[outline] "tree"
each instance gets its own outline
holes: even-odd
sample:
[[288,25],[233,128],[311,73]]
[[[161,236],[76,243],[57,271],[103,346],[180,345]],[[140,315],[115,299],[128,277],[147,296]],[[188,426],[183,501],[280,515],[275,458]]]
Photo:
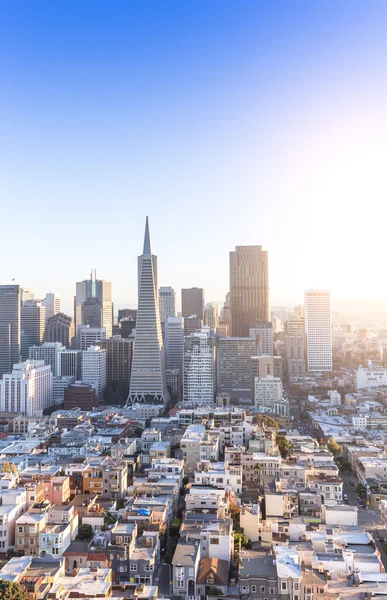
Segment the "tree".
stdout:
[[244,535],[243,529],[240,529],[234,533],[234,543],[238,550],[242,548],[246,548],[247,549],[251,548],[251,542],[245,534]]
[[80,540],[88,540],[92,538],[93,536],[93,532],[92,527],[88,524],[83,524],[79,526],[77,539]]
[[180,530],[181,525],[182,523],[182,519],[177,517],[172,520],[169,531],[170,536],[173,537],[177,536]]
[[109,525],[113,525],[117,522],[117,518],[112,515],[108,510],[106,514],[104,517],[104,523],[105,527],[108,527]]
[[186,476],[184,476],[182,482],[183,482],[183,486],[186,486],[189,482],[189,478],[186,474]]
[[358,495],[362,497],[365,497],[367,493],[365,486],[359,483],[356,487],[355,490]]
[[4,580],[0,580],[0,597],[4,600],[29,600],[30,597],[25,589],[21,584],[8,581]]
[[236,530],[240,528],[240,514],[241,510],[239,506],[235,504],[231,504],[230,507],[230,515],[232,519],[233,523],[233,529]]
[[116,509],[119,510],[123,508],[124,508],[124,500],[120,498],[116,500]]
[[278,446],[281,456],[281,457],[285,459],[288,455],[289,454],[292,447],[292,443],[287,439],[285,435],[280,434],[276,436],[276,442]]
[[261,426],[265,426],[271,428],[275,428],[277,431],[279,428],[279,426],[277,422],[271,417],[267,415],[263,414],[259,414],[259,415],[254,416],[252,422]]
[[341,449],[338,443],[332,437],[328,439],[327,446],[328,449],[335,458],[341,453]]

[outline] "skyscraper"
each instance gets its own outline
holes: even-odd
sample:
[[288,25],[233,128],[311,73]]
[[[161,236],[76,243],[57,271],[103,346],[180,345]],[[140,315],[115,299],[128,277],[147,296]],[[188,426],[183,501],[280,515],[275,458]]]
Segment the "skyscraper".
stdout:
[[216,377],[215,366],[215,351],[213,341],[208,328],[204,328],[200,331],[198,331],[184,338],[183,380],[183,398],[185,402],[200,405],[205,405],[210,404],[214,401],[215,381]]
[[29,353],[29,348],[33,345],[39,345],[43,342],[45,325],[45,308],[40,300],[25,300],[21,307],[21,351],[22,359],[24,360],[28,359]]
[[46,342],[41,345],[34,345],[29,348],[29,361],[44,361],[44,365],[50,365],[52,374],[55,378],[60,375],[60,370],[61,358],[60,356],[66,349],[61,343],[57,342]]
[[305,326],[307,350],[307,367],[308,371],[321,372],[328,372],[332,371],[332,332],[331,313],[330,292],[326,290],[319,290],[311,289],[305,293]]
[[106,337],[109,338],[112,334],[113,315],[112,304],[112,297],[111,282],[96,279],[96,271],[92,271],[89,280],[85,280],[76,284],[75,309],[75,319],[76,335],[78,332],[79,327],[82,323],[82,304],[91,298],[97,298],[101,304],[102,320],[102,325],[100,325],[106,329]]
[[218,391],[229,394],[233,399],[250,398],[251,394],[251,357],[256,355],[257,351],[257,342],[255,337],[240,338],[234,337],[221,337],[218,342],[217,355]]
[[257,323],[250,327],[250,337],[254,337],[257,341],[257,355],[266,355],[273,356],[273,327],[271,321],[266,321]]
[[215,329],[218,325],[219,321],[219,308],[217,304],[213,303],[208,303],[205,308],[204,311],[204,325],[210,327],[211,329]]
[[286,354],[287,374],[290,380],[295,377],[301,376],[305,374],[305,324],[304,317],[298,312],[291,315],[284,325]]
[[0,377],[4,374],[11,372],[13,364],[17,363],[20,359],[21,345],[21,290],[19,285],[0,285]]
[[235,250],[230,252],[230,299],[232,330],[233,337],[249,337],[249,328],[260,321],[269,321],[269,289],[268,266],[268,252],[262,250],[262,246],[237,246]]
[[148,399],[165,402],[169,401],[169,394],[166,383],[165,370],[165,361],[159,313],[157,279],[157,257],[151,254],[151,249],[148,216],[146,222],[143,253],[138,259],[138,306],[136,322],[136,331],[130,384],[129,401],[134,402]]
[[182,317],[169,317],[166,323],[166,364],[168,369],[171,370],[178,369],[182,378],[183,364],[183,356],[184,338],[183,321]]
[[102,349],[98,346],[89,346],[86,351],[82,351],[81,368],[82,378],[82,382],[92,385],[95,389],[99,398],[102,399],[106,384],[106,373],[107,369],[106,364],[106,350]]
[[98,328],[102,327],[102,307],[101,303],[98,298],[89,298],[84,302],[82,304],[81,310],[82,324],[87,325],[93,328]]
[[73,319],[69,316],[63,313],[59,312],[47,320],[46,323],[44,337],[45,342],[59,342],[68,348],[73,344],[74,330]]
[[26,415],[27,416],[42,416],[43,410],[51,406],[52,402],[52,375],[50,365],[45,365],[43,360],[31,361],[27,361],[13,365],[12,373],[4,374],[0,386],[0,410],[3,412],[12,412]]
[[118,336],[110,338],[109,340],[102,340],[100,344],[101,348],[106,350],[107,372],[107,383],[116,382],[129,384],[130,379],[133,351],[133,339],[123,338]]
[[182,307],[182,317],[185,318],[191,315],[196,315],[197,318],[203,321],[204,315],[204,290],[201,288],[191,288],[187,289],[181,289]]
[[50,318],[59,313],[60,313],[60,298],[53,293],[46,293],[46,297],[43,299],[42,303],[46,310],[46,316],[45,314],[46,322]]
[[175,317],[176,313],[175,304],[175,290],[171,287],[159,287],[159,305],[160,317],[161,323],[166,322],[169,317]]

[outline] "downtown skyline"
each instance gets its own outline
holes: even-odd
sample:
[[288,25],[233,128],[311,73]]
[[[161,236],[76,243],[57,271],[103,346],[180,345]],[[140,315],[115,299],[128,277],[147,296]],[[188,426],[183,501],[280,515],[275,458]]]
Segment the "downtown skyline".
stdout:
[[[104,280],[111,281],[116,307],[137,305],[136,259],[145,214],[149,214],[159,258],[159,283],[177,289],[196,286],[205,288],[206,300],[221,302],[228,290],[228,252],[238,245],[261,245],[269,252],[270,304],[300,304],[304,291],[312,287],[331,289],[332,298],[385,298],[385,285],[379,276],[383,251],[386,184],[383,174],[387,135],[385,66],[387,54],[385,31],[386,3],[336,2],[288,4],[238,3],[216,1],[199,7],[174,1],[161,8],[156,2],[134,3],[115,2],[115,11],[105,4],[69,3],[52,7],[47,1],[2,7],[0,46],[3,93],[0,97],[3,139],[0,155],[3,222],[13,222],[18,208],[18,244],[2,268],[2,284],[14,279],[40,296],[53,289],[63,300],[63,309],[70,313],[74,282],[84,280],[92,266]],[[16,240],[13,226],[2,230],[0,252],[7,257]],[[85,235],[99,225],[97,237]]]

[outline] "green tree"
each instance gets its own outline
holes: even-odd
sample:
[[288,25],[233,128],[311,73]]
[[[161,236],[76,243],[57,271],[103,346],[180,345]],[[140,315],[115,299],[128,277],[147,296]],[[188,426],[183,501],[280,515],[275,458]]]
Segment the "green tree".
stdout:
[[182,481],[184,486],[186,486],[189,482],[189,478],[186,474],[186,476],[184,476]]
[[119,510],[123,508],[124,508],[124,500],[120,498],[116,500],[116,509]]
[[278,446],[281,456],[281,457],[285,459],[290,453],[292,446],[291,442],[287,439],[285,435],[279,434],[276,437],[276,442]]
[[108,527],[109,525],[113,525],[117,522],[117,518],[112,515],[108,510],[104,517],[104,523],[105,527]]
[[4,600],[29,600],[30,597],[25,589],[21,584],[8,581],[4,580],[0,580],[0,597]]
[[93,533],[92,528],[89,524],[83,524],[79,526],[78,531],[78,537],[77,535],[78,540],[88,540],[92,538],[93,537]]
[[244,535],[243,529],[240,529],[234,533],[234,544],[235,546],[238,550],[242,548],[248,549],[251,548],[251,542],[245,534]]
[[365,497],[367,493],[365,486],[359,483],[356,487],[355,490],[358,495],[362,497]]
[[174,537],[178,535],[182,523],[182,519],[180,518],[175,517],[172,521],[170,526],[169,533],[171,537]]
[[271,417],[267,415],[263,414],[259,414],[259,415],[254,416],[252,422],[261,426],[265,426],[271,428],[275,428],[277,431],[279,428],[279,426],[277,422]]
[[341,453],[341,449],[338,443],[332,437],[328,439],[327,446],[328,449],[335,458]]

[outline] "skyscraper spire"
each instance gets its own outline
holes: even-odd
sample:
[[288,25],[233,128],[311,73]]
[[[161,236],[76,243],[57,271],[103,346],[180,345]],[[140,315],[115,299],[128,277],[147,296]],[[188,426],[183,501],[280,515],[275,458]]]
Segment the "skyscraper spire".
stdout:
[[136,331],[128,402],[142,402],[148,400],[165,403],[170,399],[166,383],[164,351],[161,330],[158,300],[157,271],[157,257],[151,254],[148,216],[146,222],[143,251],[143,255],[138,257],[138,308],[136,322]]
[[150,241],[149,224],[149,220],[147,215],[146,219],[145,232],[144,238],[143,253],[144,256],[151,256],[151,245]]

